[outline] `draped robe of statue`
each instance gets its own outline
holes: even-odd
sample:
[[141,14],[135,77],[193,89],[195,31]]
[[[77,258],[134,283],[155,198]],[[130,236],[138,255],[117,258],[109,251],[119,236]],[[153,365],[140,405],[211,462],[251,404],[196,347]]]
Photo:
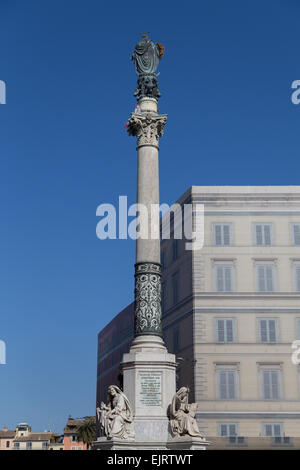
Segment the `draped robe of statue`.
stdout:
[[133,431],[131,425],[133,418],[131,407],[127,398],[123,392],[116,386],[111,386],[108,388],[107,401],[107,407],[103,402],[101,405],[101,410],[98,408],[100,416],[100,423],[103,431],[107,438],[113,438],[126,439],[133,436]]
[[141,41],[136,45],[134,52],[132,56],[132,60],[134,60],[137,73],[142,74],[148,73],[147,74],[155,73],[158,67],[160,51],[159,53],[159,47],[155,44],[144,34]]
[[177,392],[174,396],[172,400],[170,411],[170,424],[173,436],[181,436],[186,434],[193,437],[203,437],[200,432],[198,426],[195,416],[196,408],[196,404],[188,404],[188,388],[182,386]]

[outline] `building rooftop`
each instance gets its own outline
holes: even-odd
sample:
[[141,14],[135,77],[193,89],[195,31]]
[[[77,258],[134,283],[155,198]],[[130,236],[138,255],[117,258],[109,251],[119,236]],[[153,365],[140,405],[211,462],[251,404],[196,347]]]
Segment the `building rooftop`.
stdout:
[[77,432],[78,428],[84,421],[83,419],[77,419],[69,418],[67,422],[65,427],[64,432],[66,434],[70,433],[73,434]]
[[16,433],[16,431],[15,430],[3,429],[4,430],[0,430],[0,439],[3,438],[14,438]]
[[31,433],[26,436],[21,436],[16,438],[15,441],[16,442],[25,442],[29,441],[31,442],[36,441],[34,442],[43,441],[50,441],[51,438],[53,434],[52,432],[43,432],[41,433]]

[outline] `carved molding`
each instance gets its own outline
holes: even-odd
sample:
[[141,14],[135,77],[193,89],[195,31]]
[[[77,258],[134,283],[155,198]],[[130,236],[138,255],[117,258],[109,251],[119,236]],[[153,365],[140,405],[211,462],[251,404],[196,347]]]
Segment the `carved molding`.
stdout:
[[159,138],[163,136],[164,130],[164,126],[167,120],[167,114],[158,115],[153,113],[148,113],[143,114],[131,113],[131,118],[129,118],[127,125],[127,131],[130,136],[136,136],[138,143],[138,147],[145,145],[150,145],[158,147]]
[[152,335],[157,335],[162,336],[161,315],[161,268],[160,264],[146,262],[144,263],[137,263],[135,266],[135,336],[147,334]]

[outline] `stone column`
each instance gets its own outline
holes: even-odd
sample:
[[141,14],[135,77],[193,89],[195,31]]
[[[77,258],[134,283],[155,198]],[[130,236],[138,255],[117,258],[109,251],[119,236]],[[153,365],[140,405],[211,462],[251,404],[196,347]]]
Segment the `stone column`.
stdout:
[[159,199],[159,178],[158,161],[159,139],[163,134],[163,129],[167,119],[167,114],[159,115],[157,111],[157,99],[149,97],[143,97],[138,101],[137,112],[133,112],[128,122],[128,134],[137,137],[138,166],[137,189],[137,196],[138,210],[140,217],[140,237],[136,240],[135,288],[135,337],[150,335],[162,336],[161,319],[161,279],[160,246]]
[[169,353],[163,343],[161,319],[161,279],[160,246],[159,189],[159,174],[158,165],[159,139],[162,135],[167,118],[166,114],[158,114],[157,103],[159,97],[158,82],[155,72],[159,58],[159,51],[164,47],[156,45],[144,35],[141,42],[137,45],[133,56],[139,78],[135,94],[137,98],[137,108],[128,121],[128,134],[137,138],[138,167],[137,176],[137,203],[141,205],[137,209],[140,214],[138,236],[136,244],[135,285],[135,336],[129,353],[124,354],[122,363],[124,391],[132,406],[134,417],[135,445],[140,448],[150,448],[165,449],[167,444],[169,422],[167,412],[175,392],[175,356]]

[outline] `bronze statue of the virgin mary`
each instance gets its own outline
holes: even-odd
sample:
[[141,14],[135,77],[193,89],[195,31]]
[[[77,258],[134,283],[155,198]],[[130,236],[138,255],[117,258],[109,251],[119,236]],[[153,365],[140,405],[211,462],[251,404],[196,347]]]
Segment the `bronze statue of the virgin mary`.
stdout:
[[151,97],[157,99],[161,96],[158,87],[158,83],[156,71],[158,67],[159,61],[162,57],[164,53],[164,46],[159,43],[154,44],[148,37],[147,33],[143,33],[142,38],[136,46],[131,58],[134,61],[136,72],[138,76],[138,85],[134,94],[139,99],[142,97]]

